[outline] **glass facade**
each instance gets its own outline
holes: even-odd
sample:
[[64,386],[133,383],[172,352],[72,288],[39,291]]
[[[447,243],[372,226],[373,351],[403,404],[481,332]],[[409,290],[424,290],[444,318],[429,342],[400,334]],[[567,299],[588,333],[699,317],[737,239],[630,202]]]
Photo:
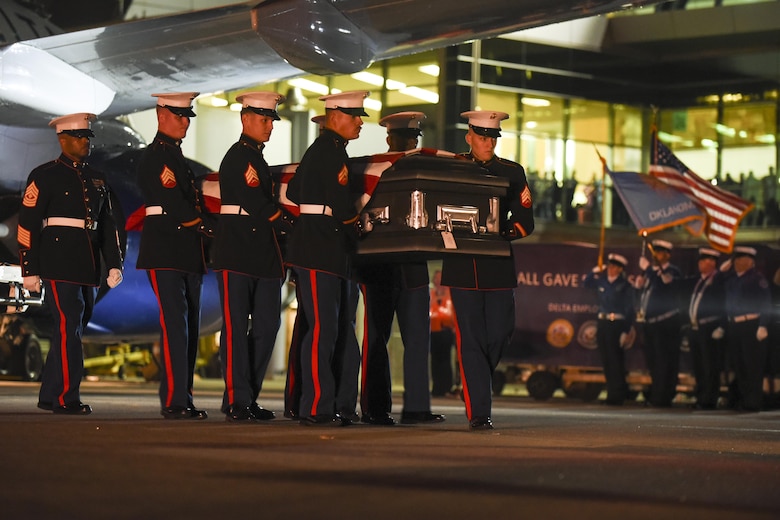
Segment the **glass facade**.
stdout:
[[[651,125],[656,124],[661,138],[687,166],[700,176],[755,202],[756,210],[743,225],[764,225],[776,223],[778,184],[776,172],[778,159],[778,93],[768,93],[763,101],[734,94],[704,97],[695,106],[655,109],[645,106],[581,98],[553,91],[549,73],[542,68],[523,65],[523,43],[498,38],[422,53],[377,63],[357,74],[324,77],[311,75],[265,86],[286,94],[290,100],[281,112],[293,122],[290,132],[294,162],[317,133],[309,118],[324,111],[318,97],[329,92],[362,89],[372,91],[365,104],[369,117],[365,119],[361,138],[350,144],[350,155],[385,152],[384,129],[377,124],[381,117],[398,111],[415,110],[427,114],[420,145],[464,153],[466,123],[459,113],[474,109],[493,109],[507,112],[511,117],[502,123],[502,136],[497,145],[497,155],[524,165],[533,191],[538,219],[598,224],[600,220],[602,170],[601,155],[613,171],[648,171]],[[607,208],[606,224],[631,226],[609,189],[603,201]],[[567,82],[576,87],[581,78],[571,78]]]

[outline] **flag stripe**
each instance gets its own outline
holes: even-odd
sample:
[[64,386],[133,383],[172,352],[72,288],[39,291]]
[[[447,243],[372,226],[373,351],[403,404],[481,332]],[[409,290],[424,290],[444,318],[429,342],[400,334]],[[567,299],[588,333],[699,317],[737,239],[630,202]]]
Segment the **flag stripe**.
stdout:
[[704,236],[715,249],[728,253],[732,251],[734,242],[739,224],[746,214],[755,207],[752,203],[714,185],[700,177],[692,171],[673,154],[669,148],[659,141],[655,131],[652,136],[652,163],[649,168],[649,174],[684,193],[701,206],[707,215]]

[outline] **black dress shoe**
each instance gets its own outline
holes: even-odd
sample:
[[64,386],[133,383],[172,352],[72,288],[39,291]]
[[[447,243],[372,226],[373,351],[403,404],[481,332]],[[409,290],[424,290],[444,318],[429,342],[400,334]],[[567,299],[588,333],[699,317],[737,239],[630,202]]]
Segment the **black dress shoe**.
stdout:
[[444,415],[438,414],[434,414],[429,411],[423,412],[407,412],[403,411],[401,418],[401,423],[404,424],[431,423],[438,423],[443,422],[447,419]]
[[341,410],[336,413],[343,419],[346,419],[350,421],[350,423],[356,423],[360,421],[360,416],[353,410]]
[[389,414],[385,413],[383,414],[374,415],[372,414],[364,414],[361,419],[361,422],[368,424],[374,425],[385,426],[392,426],[396,424],[395,419]]
[[53,407],[51,402],[47,402],[39,401],[37,404],[37,408],[48,411],[52,411]]
[[344,426],[341,417],[338,415],[331,416],[325,415],[320,415],[316,416],[300,417],[299,425],[306,426],[335,427],[340,427]]
[[257,420],[262,421],[266,421],[271,420],[275,418],[275,412],[265,409],[261,407],[256,403],[252,403],[249,407],[249,411],[253,417]]
[[356,414],[348,414],[336,413],[336,419],[341,422],[341,426],[350,426],[358,422],[354,419],[359,416]]
[[283,414],[285,418],[294,419],[292,420],[299,419],[299,414],[297,411],[293,410],[285,410]]
[[52,412],[56,414],[81,415],[88,415],[92,413],[92,408],[87,404],[79,403],[75,403],[62,406],[53,406],[51,409]]
[[161,409],[160,413],[165,419],[180,420],[205,420],[208,416],[207,411],[197,409],[193,407],[189,407],[185,408],[181,407],[170,407]]
[[248,407],[240,408],[242,407],[235,407],[231,406],[225,414],[226,422],[255,422],[256,420],[251,411]]
[[490,417],[481,417],[472,419],[469,424],[469,429],[473,431],[493,430],[494,428],[492,421]]

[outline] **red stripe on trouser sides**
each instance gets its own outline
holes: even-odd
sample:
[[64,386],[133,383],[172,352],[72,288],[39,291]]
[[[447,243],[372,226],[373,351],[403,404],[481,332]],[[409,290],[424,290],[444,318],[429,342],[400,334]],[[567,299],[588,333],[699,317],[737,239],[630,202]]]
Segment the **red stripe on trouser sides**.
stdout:
[[317,408],[321,395],[321,386],[319,374],[319,353],[320,331],[320,319],[318,302],[317,283],[317,272],[311,269],[309,272],[312,300],[314,313],[313,319],[311,364],[314,393],[314,397],[310,414],[313,416],[317,415]]
[[149,270],[150,276],[152,284],[153,290],[156,296],[158,303],[161,329],[162,333],[162,344],[161,346],[167,381],[167,394],[165,404],[166,407],[170,407],[172,402],[174,387],[174,381],[172,364],[170,354],[170,346],[163,308],[160,298],[156,272],[155,270]]
[[226,350],[226,368],[225,381],[228,398],[228,404],[231,405],[235,404],[234,397],[233,364],[233,327],[229,304],[229,275],[228,271],[222,271],[223,283],[223,316],[226,336],[225,340]]
[[69,362],[67,348],[67,323],[66,316],[61,307],[59,294],[57,288],[57,283],[53,281],[50,284],[52,291],[56,308],[59,315],[59,325],[60,343],[59,347],[61,359],[61,371],[63,379],[63,390],[58,399],[59,406],[65,406],[64,397],[70,388]]
[[462,352],[462,338],[456,313],[454,321],[456,341],[456,347],[460,373],[463,390],[463,394],[467,417],[470,421],[472,418],[472,411],[469,390],[467,380],[465,373]]

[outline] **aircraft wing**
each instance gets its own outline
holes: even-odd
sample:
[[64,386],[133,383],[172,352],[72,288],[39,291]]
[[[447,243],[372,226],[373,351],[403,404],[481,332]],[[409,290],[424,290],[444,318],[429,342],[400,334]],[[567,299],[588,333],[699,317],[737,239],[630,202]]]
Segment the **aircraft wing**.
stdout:
[[308,0],[266,0],[141,20],[16,42],[0,49],[0,126],[45,126],[52,116],[86,110],[107,118],[153,107],[152,91],[187,91],[212,92],[242,88],[310,73],[324,74],[360,72],[374,61],[454,44],[477,38],[485,38],[520,29],[652,3],[659,0],[492,0]]
[[1,125],[45,126],[53,115],[89,110],[106,118],[154,107],[153,91],[191,91],[212,92],[238,88],[301,74],[299,70],[287,64],[254,32],[251,22],[252,2],[207,10],[121,23],[106,27],[79,31],[15,43],[0,50],[0,98],[5,106],[0,117]]

